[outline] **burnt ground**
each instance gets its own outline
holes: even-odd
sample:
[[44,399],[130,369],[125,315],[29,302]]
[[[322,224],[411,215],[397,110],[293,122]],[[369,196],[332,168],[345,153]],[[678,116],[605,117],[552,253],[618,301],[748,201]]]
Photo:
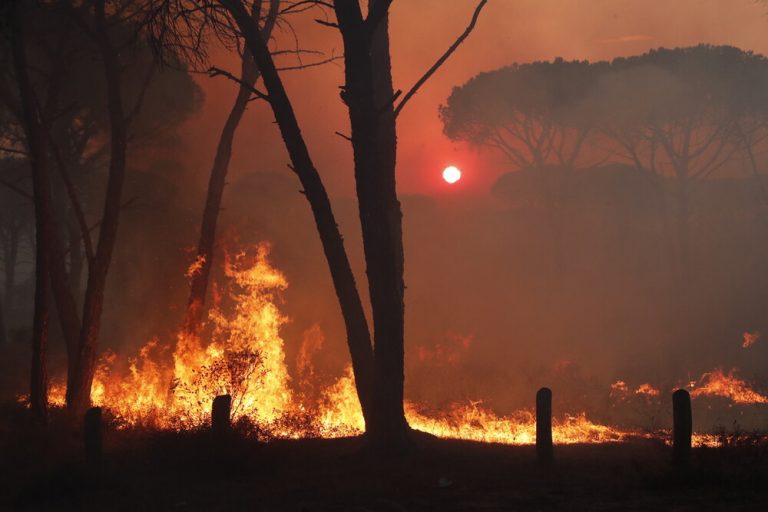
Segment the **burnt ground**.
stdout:
[[556,463],[549,469],[537,465],[533,447],[515,447],[437,439],[419,434],[410,453],[384,457],[366,452],[362,439],[276,441],[266,444],[235,436],[221,441],[204,432],[176,434],[141,431],[105,431],[105,455],[100,465],[88,465],[84,459],[82,433],[54,422],[44,429],[27,423],[23,410],[4,411],[0,422],[1,510],[198,510],[311,511],[512,510],[516,511],[575,510],[622,511],[659,510],[690,511],[713,510],[768,510],[768,452],[764,445],[694,450],[690,471],[675,472],[670,463],[670,449],[651,441],[603,445],[556,446]]

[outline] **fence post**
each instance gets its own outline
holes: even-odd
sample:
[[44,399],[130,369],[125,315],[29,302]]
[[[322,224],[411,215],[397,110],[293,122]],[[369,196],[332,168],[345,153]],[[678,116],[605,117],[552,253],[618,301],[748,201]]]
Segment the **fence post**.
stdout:
[[547,464],[552,462],[553,458],[552,425],[552,391],[548,388],[544,387],[539,390],[536,395],[536,447],[537,459],[541,462]]
[[101,407],[92,407],[86,411],[84,418],[84,442],[85,454],[87,462],[92,465],[97,465],[101,462],[103,449],[103,440],[102,411]]
[[679,389],[673,393],[673,460],[676,465],[683,467],[688,465],[690,461],[691,451],[692,427],[692,415],[690,394],[685,389]]
[[214,398],[212,406],[212,433],[219,435],[229,433],[231,426],[230,420],[231,406],[231,395],[219,395]]

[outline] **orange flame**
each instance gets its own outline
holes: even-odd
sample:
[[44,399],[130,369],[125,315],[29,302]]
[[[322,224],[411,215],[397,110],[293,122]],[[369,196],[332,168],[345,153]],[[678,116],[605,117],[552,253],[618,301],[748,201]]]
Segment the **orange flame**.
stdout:
[[206,259],[204,255],[198,254],[195,260],[191,263],[186,272],[185,275],[187,278],[191,278],[198,274],[201,271]]
[[[351,367],[333,384],[312,395],[295,391],[287,369],[280,329],[286,320],[277,305],[288,283],[284,275],[269,264],[269,245],[261,244],[252,258],[243,253],[225,261],[225,271],[231,290],[214,304],[208,320],[212,329],[209,343],[181,331],[172,350],[155,339],[149,341],[128,364],[123,372],[117,372],[118,362],[114,353],[102,356],[94,381],[91,397],[94,404],[109,408],[118,427],[145,426],[161,429],[185,429],[203,426],[210,421],[210,410],[214,396],[225,393],[232,395],[232,420],[246,419],[256,426],[259,434],[268,437],[335,437],[361,434],[365,428]],[[450,405],[446,410],[426,412],[424,405],[406,402],[404,406],[408,422],[414,428],[441,437],[510,444],[529,444],[535,442],[535,414],[529,410],[521,410],[506,416],[497,415],[477,402]],[[553,440],[557,443],[596,443],[620,441],[637,434],[590,422],[584,413],[566,416],[553,422]],[[307,331],[299,356],[300,378],[312,375],[311,354],[322,346],[322,333],[318,328]],[[64,405],[64,385],[57,384],[51,387],[51,404]],[[468,349],[471,338],[457,338],[459,352]],[[636,392],[652,395],[655,389],[644,383]],[[613,387],[626,393],[627,385],[619,380]],[[231,311],[225,312],[225,304],[231,304]]]
[[744,381],[735,376],[736,369],[732,369],[726,376],[722,369],[717,369],[703,375],[699,382],[692,386],[694,388],[691,392],[691,397],[712,396],[717,396],[727,398],[738,404],[763,404],[768,403],[768,397],[765,396],[755,391]]
[[[621,380],[618,380],[611,385],[610,395],[612,398],[625,399],[631,394],[630,390],[626,382]],[[632,392],[636,395],[640,395],[648,397],[657,397],[661,394],[659,390],[648,383],[642,383]]]
[[649,397],[656,397],[660,395],[660,391],[648,383],[643,383],[635,390],[635,394],[648,396]]

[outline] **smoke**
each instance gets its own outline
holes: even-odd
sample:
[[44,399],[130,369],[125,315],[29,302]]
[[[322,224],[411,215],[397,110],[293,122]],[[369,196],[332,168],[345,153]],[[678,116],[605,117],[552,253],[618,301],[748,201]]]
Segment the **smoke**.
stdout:
[[[438,405],[464,400],[480,400],[501,413],[532,406],[535,390],[544,385],[553,388],[556,410],[588,410],[641,423],[660,416],[670,391],[718,367],[739,368],[740,374],[765,391],[765,344],[755,342],[768,328],[767,209],[754,194],[759,183],[735,167],[725,178],[703,182],[692,194],[692,276],[685,287],[678,286],[668,255],[667,228],[647,184],[621,169],[597,169],[579,176],[574,200],[563,214],[562,231],[554,232],[551,216],[535,203],[534,184],[522,173],[511,173],[499,157],[450,144],[442,136],[436,110],[454,87],[480,71],[522,61],[555,57],[601,59],[661,46],[727,42],[748,49],[768,51],[762,12],[750,2],[715,1],[645,2],[598,2],[590,6],[566,1],[495,2],[488,6],[477,32],[400,116],[398,181],[403,205],[406,260],[406,385],[409,398]],[[153,337],[169,341],[181,322],[188,292],[185,272],[192,263],[213,149],[235,89],[223,79],[198,78],[207,95],[203,110],[161,147],[149,145],[132,159],[125,197],[138,199],[123,212],[105,303],[102,346],[129,355]],[[253,102],[239,131],[221,218],[220,239],[213,279],[220,277],[224,250],[270,241],[273,261],[291,283],[282,296],[287,322],[282,328],[287,360],[296,362],[297,375],[329,383],[349,364],[344,326],[312,216],[296,177],[285,167],[286,155],[266,104]],[[320,173],[326,181],[362,296],[367,292],[348,142],[333,133],[348,130],[338,92],[344,73],[334,64],[289,75],[286,81]],[[394,73],[399,88],[411,85],[462,29],[473,1],[395,3],[392,20]],[[333,32],[307,19],[296,23],[304,45],[330,52],[341,47]],[[463,168],[468,189],[441,189],[439,173],[449,159]],[[32,315],[29,273],[20,280],[17,300],[27,302],[14,324],[23,329]],[[63,343],[52,341],[52,373],[63,371]],[[633,405],[624,410],[609,399],[620,392]],[[95,209],[99,195],[88,198]],[[622,380],[619,392],[610,385]],[[744,350],[733,341],[742,337]]]

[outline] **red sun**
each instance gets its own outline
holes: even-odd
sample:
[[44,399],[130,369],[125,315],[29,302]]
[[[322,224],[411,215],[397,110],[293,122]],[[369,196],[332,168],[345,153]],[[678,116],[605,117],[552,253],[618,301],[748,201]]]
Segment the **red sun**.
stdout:
[[443,170],[442,175],[443,180],[449,184],[454,184],[460,180],[462,176],[462,172],[457,167],[453,166],[448,166]]

